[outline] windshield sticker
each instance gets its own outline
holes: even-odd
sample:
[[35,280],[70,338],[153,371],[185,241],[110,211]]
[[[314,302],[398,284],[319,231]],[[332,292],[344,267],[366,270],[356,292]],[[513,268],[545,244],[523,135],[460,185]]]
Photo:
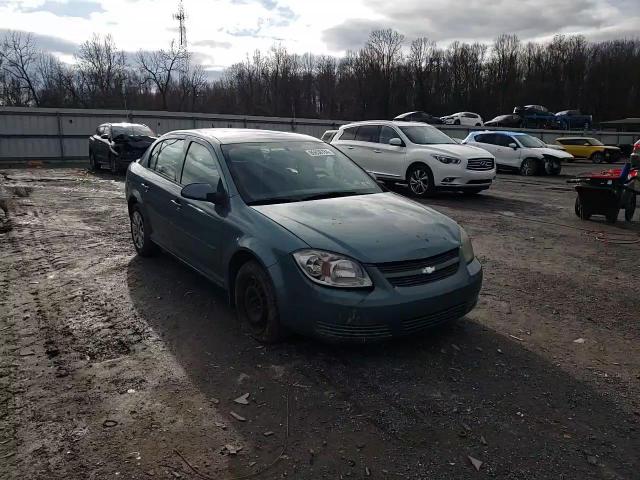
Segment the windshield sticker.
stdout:
[[327,149],[314,149],[310,150],[305,150],[305,152],[309,155],[313,157],[324,156],[335,156],[335,155],[331,150]]

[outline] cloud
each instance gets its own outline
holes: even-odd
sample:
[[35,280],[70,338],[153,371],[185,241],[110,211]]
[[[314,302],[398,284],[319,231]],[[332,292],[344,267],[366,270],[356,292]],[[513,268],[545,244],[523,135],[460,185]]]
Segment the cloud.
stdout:
[[[24,35],[30,34],[32,37],[37,48],[47,52],[57,53],[61,54],[72,55],[77,52],[79,44],[62,39],[58,37],[43,35],[37,33],[21,31]],[[0,29],[0,39],[4,37],[10,30],[8,29]]]
[[[569,2],[559,2],[555,0],[519,0],[492,2],[481,0],[466,0],[459,9],[448,0],[407,0],[392,2],[385,0],[366,0],[366,7],[380,15],[376,20],[351,18],[323,32],[323,39],[329,48],[336,51],[351,49],[363,44],[370,30],[378,28],[392,28],[402,33],[409,39],[425,36],[435,41],[450,42],[455,40],[489,42],[501,33],[517,34],[521,39],[540,39],[560,33],[580,33],[590,38],[602,38],[602,32],[606,31],[609,38],[619,36],[623,24],[630,12],[635,13],[634,9],[625,10],[629,0],[573,0]],[[640,17],[636,15],[631,23],[636,25],[636,36],[640,35]]]
[[232,47],[232,43],[227,41],[207,40],[200,40],[198,41],[192,42],[192,45],[205,47],[212,48],[221,48],[228,49]]
[[68,17],[90,18],[91,14],[104,12],[103,8],[97,1],[77,0],[56,1],[48,0],[41,5],[29,7],[23,7],[22,10],[26,13],[37,11],[44,11],[49,12],[57,16]]

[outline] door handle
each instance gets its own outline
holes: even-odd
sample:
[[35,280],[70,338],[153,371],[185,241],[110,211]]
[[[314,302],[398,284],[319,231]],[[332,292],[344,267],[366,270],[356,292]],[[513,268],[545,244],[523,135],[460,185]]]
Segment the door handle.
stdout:
[[382,153],[382,151],[380,150],[374,150],[374,153]]
[[141,183],[140,185],[145,191],[145,192],[149,190],[150,186],[145,183]]
[[350,150],[353,150],[355,148],[351,146],[347,146],[346,148]]
[[181,209],[182,205],[179,199],[174,199],[170,201],[177,209]]

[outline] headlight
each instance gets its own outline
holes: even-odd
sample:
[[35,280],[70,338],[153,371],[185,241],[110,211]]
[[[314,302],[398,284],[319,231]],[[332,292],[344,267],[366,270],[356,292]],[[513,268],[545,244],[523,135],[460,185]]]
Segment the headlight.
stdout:
[[463,228],[460,228],[461,241],[461,245],[460,250],[463,258],[467,264],[471,263],[474,260],[475,256],[471,240],[466,232]]
[[461,160],[459,158],[440,155],[435,155],[434,153],[433,157],[439,161],[444,164],[460,164]]
[[315,282],[326,286],[351,288],[372,287],[372,282],[364,268],[356,261],[348,258],[342,255],[320,250],[302,250],[292,254],[298,265],[308,278]]

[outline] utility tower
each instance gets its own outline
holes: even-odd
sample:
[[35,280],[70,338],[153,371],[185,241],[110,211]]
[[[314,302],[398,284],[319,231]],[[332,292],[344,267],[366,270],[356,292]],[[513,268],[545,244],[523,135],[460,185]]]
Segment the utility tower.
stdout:
[[177,13],[173,14],[173,18],[179,22],[179,37],[180,45],[179,45],[181,49],[186,50],[187,48],[186,23],[186,16],[184,8],[183,2],[184,1],[180,0]]

